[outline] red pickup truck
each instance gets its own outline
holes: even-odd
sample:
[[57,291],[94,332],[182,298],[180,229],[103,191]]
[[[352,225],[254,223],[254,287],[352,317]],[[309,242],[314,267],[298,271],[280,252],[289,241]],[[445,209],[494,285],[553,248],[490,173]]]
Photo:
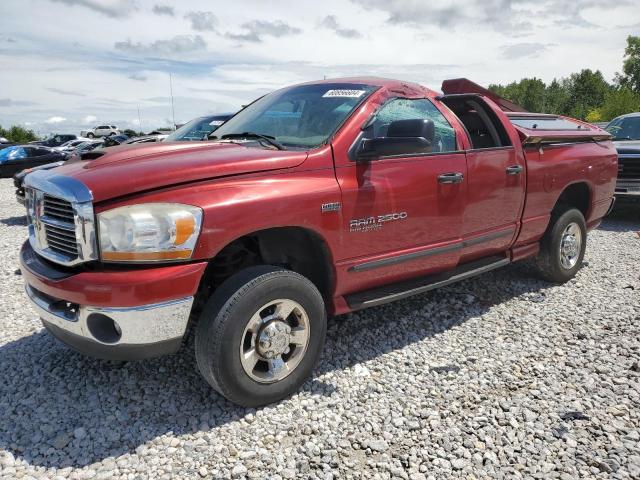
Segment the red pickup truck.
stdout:
[[86,154],[92,159],[29,174],[25,182],[30,237],[21,250],[21,264],[28,295],[46,327],[57,338],[84,354],[111,359],[140,359],[178,351],[189,328],[194,326],[197,365],[204,378],[225,397],[241,405],[256,406],[279,400],[297,389],[311,373],[323,347],[327,315],[338,315],[417,294],[533,256],[543,277],[553,282],[566,282],[581,268],[588,229],[595,228],[612,205],[618,160],[608,133],[592,125],[559,116],[529,113],[466,80],[445,81],[442,95],[416,84],[376,78],[354,78],[313,82],[281,89],[256,100],[217,129],[208,142],[142,144]]

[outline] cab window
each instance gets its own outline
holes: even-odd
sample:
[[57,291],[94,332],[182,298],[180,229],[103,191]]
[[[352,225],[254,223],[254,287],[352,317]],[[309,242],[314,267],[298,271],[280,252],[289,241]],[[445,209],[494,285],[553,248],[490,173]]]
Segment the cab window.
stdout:
[[434,124],[435,137],[432,150],[432,153],[448,152],[456,150],[456,138],[454,129],[451,125],[430,100],[426,99],[411,99],[397,98],[389,101],[379,109],[369,126],[372,130],[370,135],[374,138],[387,136],[387,131],[391,123],[395,121],[412,119],[431,120]]

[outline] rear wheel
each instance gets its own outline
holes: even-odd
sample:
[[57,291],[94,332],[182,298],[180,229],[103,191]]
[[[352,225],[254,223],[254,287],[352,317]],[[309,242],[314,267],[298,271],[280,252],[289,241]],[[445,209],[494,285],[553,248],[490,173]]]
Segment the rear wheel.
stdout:
[[91,138],[91,139],[95,137],[94,133],[90,132],[88,133],[87,134],[87,138]]
[[210,385],[229,400],[240,405],[253,407],[278,401],[296,391],[311,374],[321,352],[326,332],[326,316],[323,299],[316,287],[306,278],[294,272],[271,266],[249,267],[226,280],[216,291],[205,306],[197,327],[195,343],[196,358],[199,370]]
[[574,277],[582,265],[585,252],[587,235],[586,224],[583,214],[577,209],[569,207],[565,207],[552,214],[550,225],[542,240],[540,252],[536,260],[537,269],[543,278],[554,283],[564,283]]

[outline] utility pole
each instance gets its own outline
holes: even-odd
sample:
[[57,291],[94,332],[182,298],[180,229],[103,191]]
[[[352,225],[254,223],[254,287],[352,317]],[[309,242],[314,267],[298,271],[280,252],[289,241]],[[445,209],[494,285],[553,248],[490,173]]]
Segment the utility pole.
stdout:
[[139,132],[143,132],[142,127],[141,117],[139,105],[138,103],[137,107],[139,123]]
[[172,112],[173,130],[177,129],[176,128],[175,117],[174,102],[172,88],[172,75],[169,71],[170,88],[171,104]]

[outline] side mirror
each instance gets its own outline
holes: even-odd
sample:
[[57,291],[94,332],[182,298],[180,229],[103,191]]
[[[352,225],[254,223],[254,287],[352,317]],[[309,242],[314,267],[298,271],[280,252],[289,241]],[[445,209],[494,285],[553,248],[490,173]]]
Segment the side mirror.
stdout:
[[386,136],[369,139],[362,139],[356,154],[357,160],[373,160],[380,157],[399,155],[408,155],[424,153],[430,153],[435,139],[435,128],[432,120],[418,119],[408,119],[406,120],[398,120],[390,123],[388,127]]

